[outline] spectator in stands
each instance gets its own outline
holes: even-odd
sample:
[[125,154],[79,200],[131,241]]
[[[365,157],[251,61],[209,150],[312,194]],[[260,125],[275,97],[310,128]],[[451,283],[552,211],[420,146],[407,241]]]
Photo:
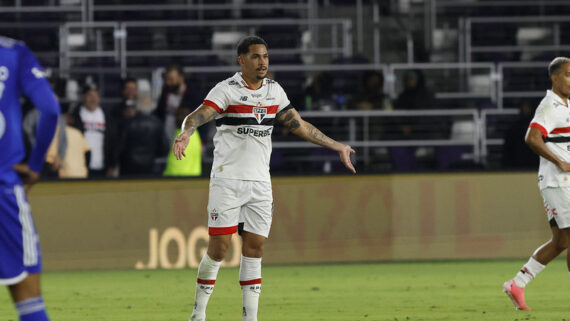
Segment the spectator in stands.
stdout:
[[[65,157],[67,146],[67,137],[65,131],[56,130],[54,141],[57,141],[57,147],[56,153],[52,154],[51,157],[47,158],[42,171],[42,176],[51,177],[56,177],[62,161]],[[29,151],[35,145],[35,141],[37,125],[40,118],[40,114],[38,109],[32,108],[25,116],[23,123],[23,129],[27,145]],[[63,115],[59,115],[58,120],[58,128],[63,128],[65,125],[65,119]],[[52,82],[50,81],[55,94],[56,92]]]
[[[403,81],[403,90],[394,103],[394,109],[399,110],[416,110],[437,108],[434,93],[426,87],[424,77],[422,72],[418,70],[409,70],[404,74]],[[391,147],[390,152],[394,169],[399,170],[413,170],[420,169],[426,165],[433,166],[434,158],[434,149],[430,147]],[[392,120],[396,128],[391,134],[393,139],[415,140],[428,139],[434,139],[437,135],[433,128],[439,128],[438,126],[434,127],[433,118],[424,120],[419,117],[399,117]]]
[[403,82],[404,90],[400,94],[394,104],[394,108],[400,110],[432,109],[436,107],[436,102],[434,93],[425,85],[425,79],[422,72],[418,70],[409,70],[404,75]]
[[[57,131],[65,130],[67,139],[66,146],[65,157],[61,159],[60,164],[58,167],[58,176],[61,178],[88,178],[88,165],[87,161],[90,148],[82,133],[77,129],[67,124],[67,123],[72,121],[71,115],[67,114],[63,116],[66,121],[63,126],[59,125]],[[54,139],[47,152],[46,162],[50,162],[57,157],[58,151],[61,147],[58,140]]]
[[72,115],[72,126],[80,130],[84,136],[91,150],[88,169],[89,169],[89,177],[113,177],[116,166],[114,152],[114,145],[116,138],[114,135],[112,119],[103,109],[100,105],[100,94],[97,88],[90,86],[85,86],[82,92],[82,105],[75,109]]
[[[189,143],[185,151],[186,157],[177,161],[172,149],[170,151],[167,158],[166,167],[163,174],[165,176],[200,176],[202,173],[202,144],[199,132],[195,131],[190,138]],[[175,138],[181,131],[182,124],[186,115],[191,113],[192,109],[188,107],[182,106],[177,110],[176,116],[177,128]]]
[[331,74],[327,72],[323,72],[323,73],[316,75],[309,86],[305,91],[305,109],[310,110],[332,110],[337,109],[337,105],[332,92],[332,84],[333,78]]
[[535,113],[529,100],[523,100],[520,106],[520,113],[516,121],[508,128],[504,137],[504,143],[502,163],[504,168],[509,169],[533,169],[537,167],[539,163],[539,158],[527,145],[524,141],[524,138],[529,125]]
[[123,116],[126,121],[125,126],[121,134],[119,152],[120,175],[125,176],[148,175],[154,172],[156,158],[163,157],[168,153],[169,148],[169,144],[164,132],[164,128],[161,122],[153,115],[145,113],[141,110],[148,110],[147,105],[152,104],[150,97],[140,97],[140,95],[136,105],[125,106],[123,112]]
[[195,90],[187,87],[184,76],[185,77],[182,67],[178,65],[170,65],[166,71],[164,79],[164,84],[154,115],[163,123],[167,137],[174,137],[174,133],[176,132],[176,110],[181,106],[190,106],[192,109],[197,107],[201,104],[201,100],[198,97]]
[[363,76],[363,85],[362,90],[351,99],[349,103],[349,108],[357,110],[393,110],[392,104],[388,96],[384,92],[384,78],[383,74],[377,71],[367,71]]
[[126,78],[123,82],[122,97],[122,101],[113,107],[111,111],[111,115],[114,121],[118,127],[124,122],[123,113],[126,107],[135,106],[138,94],[138,88],[136,79],[132,78]]

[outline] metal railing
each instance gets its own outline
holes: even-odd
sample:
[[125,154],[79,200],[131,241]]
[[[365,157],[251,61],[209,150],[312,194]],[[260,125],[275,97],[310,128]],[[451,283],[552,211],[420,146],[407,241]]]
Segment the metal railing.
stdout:
[[[427,80],[429,87],[436,90],[436,98],[441,99],[476,98],[487,98],[492,102],[496,102],[497,92],[494,80],[498,78],[495,63],[426,63],[404,64],[392,64],[388,65],[387,72],[385,76],[389,93],[392,98],[396,98],[398,93],[402,89],[398,84],[396,74],[410,70],[420,70],[425,73],[429,72],[438,71],[443,73],[442,79],[446,82],[438,84],[434,83],[436,77]],[[477,86],[471,82],[472,77],[476,75],[480,75],[490,79],[487,88],[476,88]],[[454,72],[455,77],[453,81],[449,81],[450,72]],[[447,90],[440,90],[440,88],[447,88]]]
[[[561,23],[570,23],[570,17],[566,16],[522,16],[520,17],[483,17],[469,18],[465,19],[465,60],[468,62],[473,61],[473,55],[477,53],[535,53],[546,52],[551,53],[564,51],[570,49],[570,44],[561,44]],[[539,25],[541,28],[548,27],[552,29],[552,44],[504,45],[499,46],[495,45],[488,46],[484,45],[474,45],[472,42],[474,25],[483,25],[490,24],[494,25],[498,28],[506,26],[522,27],[523,26],[535,26]]]
[[[314,119],[332,119],[337,118],[348,119],[348,125],[342,137],[337,133],[336,138],[350,145],[354,148],[361,148],[364,163],[368,165],[371,161],[370,156],[370,149],[376,147],[393,147],[412,146],[416,147],[437,146],[472,146],[474,160],[478,162],[481,158],[480,145],[480,127],[476,125],[470,139],[455,139],[451,137],[439,139],[400,139],[394,140],[380,139],[371,137],[371,120],[377,118],[387,119],[392,118],[406,119],[402,123],[418,121],[419,116],[422,120],[445,117],[458,118],[479,124],[479,112],[475,109],[463,109],[449,110],[445,110],[383,111],[376,110],[364,111],[312,111],[300,113],[303,118],[310,121]],[[297,141],[290,142],[273,142],[274,148],[314,148],[315,145],[307,142]],[[357,119],[360,119],[360,129],[357,125]],[[436,132],[442,128],[434,128]],[[362,137],[358,141],[357,137]],[[361,131],[360,135],[357,131]]]
[[[546,91],[550,86],[547,69],[549,62],[502,62],[497,64],[497,69],[500,76],[498,79],[497,103],[500,110],[505,104],[505,99],[514,98],[539,98],[544,96]],[[541,81],[540,86],[535,81],[528,81],[537,78]],[[517,72],[511,78],[510,74],[511,72]],[[531,75],[527,74],[530,72],[534,73]],[[512,89],[514,86],[519,88]],[[538,78],[536,75],[540,75]]]
[[[488,137],[487,127],[488,123],[488,118],[491,116],[514,116],[519,115],[520,111],[519,109],[496,109],[494,110],[490,109],[488,110],[482,110],[480,114],[479,127],[480,127],[481,151],[481,159],[485,164],[489,155],[488,150],[489,146],[499,146],[504,144],[504,139],[495,137],[491,138]],[[521,136],[521,140],[523,139]]]
[[[203,48],[197,49],[191,48],[191,43],[187,49],[173,50],[133,50],[128,48],[128,35],[136,29],[152,28],[173,29],[179,30],[183,28],[224,28],[235,31],[238,27],[250,34],[255,33],[255,28],[262,26],[288,26],[292,27],[301,26],[329,26],[332,40],[330,46],[323,48],[277,48],[271,50],[272,55],[313,54],[326,54],[348,56],[352,55],[352,44],[351,19],[318,19],[314,20],[296,19],[245,19],[234,21],[164,21],[108,22],[92,22],[84,23],[72,22],[63,24],[60,29],[61,40],[60,45],[60,68],[65,74],[72,66],[71,58],[94,58],[111,57],[120,67],[122,75],[126,75],[129,64],[129,58],[138,57],[179,57],[206,56],[215,55],[229,57],[235,56],[234,50]],[[77,50],[68,44],[69,37],[75,33],[85,38],[90,34],[95,35],[90,37],[95,44],[91,50]],[[113,49],[103,49],[103,43],[114,43]],[[107,33],[107,39],[102,39],[106,29],[110,29]]]

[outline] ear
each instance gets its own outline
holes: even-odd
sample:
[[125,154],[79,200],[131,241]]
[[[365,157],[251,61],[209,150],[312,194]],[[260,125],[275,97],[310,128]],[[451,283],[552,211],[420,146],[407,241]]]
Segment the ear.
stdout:
[[244,64],[242,56],[240,56],[242,55],[238,56],[237,61],[240,66]]

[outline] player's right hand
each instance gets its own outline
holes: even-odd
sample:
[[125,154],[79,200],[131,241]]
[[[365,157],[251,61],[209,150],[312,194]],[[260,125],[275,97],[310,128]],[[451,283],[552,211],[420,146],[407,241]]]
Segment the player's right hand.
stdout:
[[177,160],[181,160],[184,157],[186,157],[185,150],[189,143],[189,138],[190,138],[189,134],[185,131],[182,131],[176,138],[173,145],[173,152]]
[[24,185],[24,188],[26,192],[27,193],[35,183],[39,180],[40,174],[30,169],[28,165],[26,164],[21,163],[13,166],[14,171],[18,174]]

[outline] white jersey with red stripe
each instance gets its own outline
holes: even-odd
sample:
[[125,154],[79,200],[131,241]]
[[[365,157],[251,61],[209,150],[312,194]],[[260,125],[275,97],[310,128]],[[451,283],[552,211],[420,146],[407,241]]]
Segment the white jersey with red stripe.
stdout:
[[211,178],[225,178],[258,181],[270,181],[269,164],[272,147],[271,136],[276,114],[286,108],[291,108],[289,99],[283,89],[276,81],[265,78],[260,88],[256,90],[249,87],[242,77],[239,71],[235,75],[217,84],[208,94],[203,104],[215,109],[220,113],[216,117],[216,125],[217,131],[213,139],[214,143],[214,159],[211,174]]
[[[561,160],[566,162],[570,162],[570,107],[568,99],[566,102],[554,92],[547,90],[547,94],[543,99],[536,110],[535,115],[529,127],[534,127],[541,131],[547,147],[551,151]],[[566,173],[562,171],[553,163],[540,156],[538,183],[541,190],[550,187],[563,187],[570,186],[570,173]]]

